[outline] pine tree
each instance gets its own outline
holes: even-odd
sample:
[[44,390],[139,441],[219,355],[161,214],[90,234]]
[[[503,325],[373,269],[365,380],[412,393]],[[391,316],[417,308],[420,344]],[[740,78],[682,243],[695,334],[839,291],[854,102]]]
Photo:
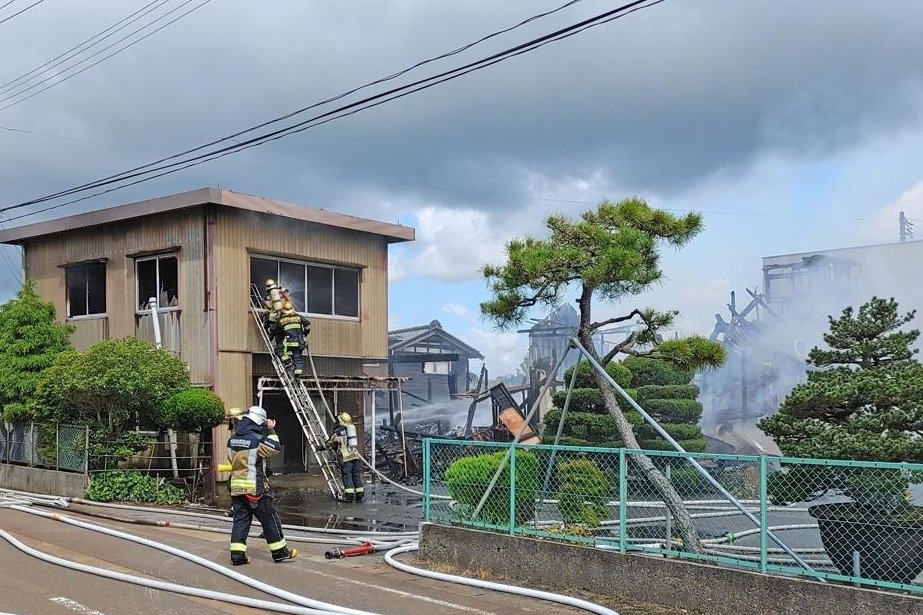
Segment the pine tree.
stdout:
[[32,412],[30,405],[35,396],[37,384],[42,375],[53,363],[60,354],[71,349],[69,337],[74,327],[56,322],[54,305],[44,301],[37,295],[31,282],[27,282],[14,298],[0,306],[0,405],[4,422],[10,423],[31,418]]
[[[625,300],[644,291],[664,277],[660,267],[661,245],[681,247],[702,230],[701,215],[694,214],[678,217],[662,210],[652,209],[643,199],[629,198],[616,203],[603,202],[593,211],[586,212],[576,221],[560,216],[548,217],[545,223],[551,234],[547,239],[528,238],[510,241],[507,247],[507,262],[499,266],[486,266],[483,270],[494,297],[481,305],[482,312],[502,328],[520,323],[526,316],[528,309],[535,305],[556,306],[570,286],[578,286],[580,322],[576,337],[601,365],[607,365],[619,354],[658,356],[684,368],[718,365],[724,361],[723,348],[701,337],[661,341],[660,332],[672,324],[677,313],[635,309],[627,314],[594,322],[592,306],[594,298],[615,302]],[[646,455],[632,455],[632,461],[653,485],[673,514],[687,549],[702,553],[702,546],[689,514],[676,490]],[[619,406],[613,390],[601,374],[593,372],[604,406],[615,423],[620,438],[629,448],[640,448],[633,427]],[[641,328],[613,346],[605,356],[598,356],[593,343],[593,335],[604,326],[636,319],[641,322]]]

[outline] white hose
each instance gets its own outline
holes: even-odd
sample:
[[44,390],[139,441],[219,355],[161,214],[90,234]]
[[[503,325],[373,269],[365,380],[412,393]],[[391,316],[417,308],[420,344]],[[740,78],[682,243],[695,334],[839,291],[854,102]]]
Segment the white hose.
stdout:
[[601,615],[619,615],[615,611],[594,603],[564,595],[544,591],[447,574],[416,567],[397,561],[395,557],[400,554],[419,550],[417,545],[407,545],[390,550],[385,555],[385,560],[390,566],[407,573],[448,582],[465,585],[534,598],[574,607]]
[[22,552],[46,562],[74,570],[102,577],[160,590],[230,603],[268,611],[298,615],[340,615],[339,612],[288,605],[234,595],[193,587],[189,587],[168,582],[145,578],[91,566],[50,555],[27,546],[5,531],[0,528],[0,537]]
[[176,556],[186,560],[200,565],[256,589],[290,602],[314,609],[349,615],[375,615],[368,612],[339,606],[305,597],[262,582],[193,554],[165,544],[102,526],[88,523],[57,513],[51,513],[37,510],[22,506],[12,506],[14,510],[62,522],[67,524],[150,547]]

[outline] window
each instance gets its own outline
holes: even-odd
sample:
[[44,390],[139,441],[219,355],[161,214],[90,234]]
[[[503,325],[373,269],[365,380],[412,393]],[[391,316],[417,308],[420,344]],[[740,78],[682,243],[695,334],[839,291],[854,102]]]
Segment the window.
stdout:
[[153,297],[157,299],[158,309],[178,308],[178,261],[175,255],[140,259],[136,260],[137,284],[137,304],[140,311],[149,310],[149,300]]
[[298,312],[316,315],[327,315],[354,318],[359,318],[359,293],[360,273],[358,269],[301,262],[292,260],[253,256],[250,260],[250,283],[263,295],[266,279],[273,279],[289,291],[289,296]]
[[450,362],[425,362],[423,366],[423,374],[450,374]]
[[67,301],[67,314],[68,318],[98,315],[106,315],[106,270],[104,262],[67,266],[65,270]]

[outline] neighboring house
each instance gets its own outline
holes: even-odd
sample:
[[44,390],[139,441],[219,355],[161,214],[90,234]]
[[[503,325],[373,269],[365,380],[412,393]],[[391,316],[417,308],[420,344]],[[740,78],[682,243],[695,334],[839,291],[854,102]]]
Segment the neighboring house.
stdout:
[[[250,314],[251,283],[262,289],[266,278],[275,278],[288,288],[297,310],[307,313],[312,323],[309,341],[320,376],[385,376],[388,356],[387,315],[388,245],[415,239],[412,228],[211,188],[196,190],[0,231],[0,243],[22,245],[26,278],[34,282],[38,294],[55,304],[59,317],[77,327],[71,341],[81,350],[100,340],[134,336],[154,341],[148,297],[156,296],[163,311],[160,317],[163,345],[188,364],[193,383],[210,386],[228,406],[247,407],[256,401],[256,380],[261,376],[274,376],[269,357]],[[286,398],[272,397],[265,401],[271,415],[275,413],[286,449],[286,463],[299,462],[304,452],[300,430]],[[361,427],[366,396],[354,392],[338,394],[338,408],[352,413]],[[222,425],[213,433],[216,458],[222,456],[226,430]]]
[[390,331],[388,335],[389,349],[389,373],[394,376],[411,378],[402,384],[405,408],[446,401],[459,394],[468,392],[470,385],[469,359],[484,359],[480,352],[444,330],[437,319],[426,325]]

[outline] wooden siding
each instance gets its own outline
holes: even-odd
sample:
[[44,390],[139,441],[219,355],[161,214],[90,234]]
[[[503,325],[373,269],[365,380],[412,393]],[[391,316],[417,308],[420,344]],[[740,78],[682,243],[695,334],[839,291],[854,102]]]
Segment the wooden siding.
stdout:
[[109,339],[108,319],[105,317],[91,318],[71,320],[68,322],[76,328],[71,336],[71,342],[76,349],[81,351],[85,350],[97,342],[104,340]]
[[280,219],[262,214],[222,209],[215,212],[218,218],[217,251],[217,275],[218,345],[221,352],[265,352],[249,312],[250,254],[263,254],[300,260],[357,266],[362,268],[360,276],[360,316],[356,321],[312,316],[311,334],[309,340],[313,354],[318,356],[379,359],[387,356],[387,243],[383,237],[301,221]]
[[104,334],[111,338],[133,336],[137,334],[135,260],[130,256],[178,247],[179,285],[179,305],[182,311],[181,350],[183,358],[190,366],[190,376],[194,382],[210,382],[207,315],[204,309],[204,271],[203,208],[195,208],[186,211],[155,215],[108,225],[76,230],[63,234],[35,238],[25,241],[25,263],[27,279],[34,280],[38,294],[54,304],[59,318],[63,320],[66,314],[65,265],[98,259],[106,259],[106,323],[108,331],[101,333],[99,320],[73,321],[80,331],[73,339],[81,347]]

